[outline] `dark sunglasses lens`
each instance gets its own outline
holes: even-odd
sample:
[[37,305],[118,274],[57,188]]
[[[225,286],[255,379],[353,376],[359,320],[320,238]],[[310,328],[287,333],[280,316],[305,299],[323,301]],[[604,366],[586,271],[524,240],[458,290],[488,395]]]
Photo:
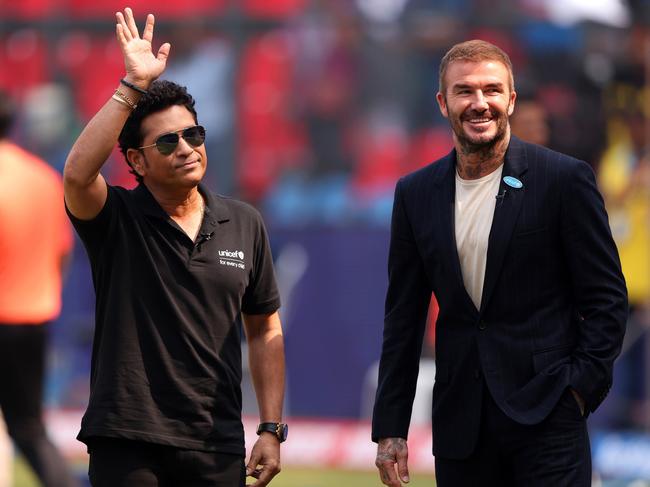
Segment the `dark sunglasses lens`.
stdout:
[[159,152],[164,155],[168,155],[172,153],[178,144],[179,140],[178,134],[174,133],[170,133],[160,136],[156,141],[156,146]]
[[197,147],[203,144],[205,140],[205,131],[204,127],[200,126],[195,126],[187,128],[183,132],[183,137],[189,145],[193,147]]

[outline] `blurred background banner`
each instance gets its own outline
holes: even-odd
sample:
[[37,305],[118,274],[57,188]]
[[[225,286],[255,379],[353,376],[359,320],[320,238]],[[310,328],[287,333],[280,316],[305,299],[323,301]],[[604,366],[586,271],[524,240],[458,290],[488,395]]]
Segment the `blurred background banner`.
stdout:
[[[605,482],[617,478],[650,480],[647,468],[614,469],[609,461],[622,451],[631,463],[634,451],[647,452],[650,430],[650,166],[650,0],[194,0],[180,2],[128,1],[141,24],[149,11],[157,18],[155,47],[168,40],[172,45],[166,78],[186,85],[197,101],[199,120],[207,129],[208,185],[212,190],[246,200],[261,210],[268,225],[284,305],[281,311],[286,333],[288,387],[286,403],[287,416],[304,424],[355,425],[345,434],[367,426],[374,392],[383,325],[383,303],[387,282],[386,262],[393,191],[398,178],[450,152],[452,144],[448,122],[439,113],[435,99],[440,58],[452,44],[475,37],[491,41],[509,53],[513,62],[518,100],[511,122],[514,134],[587,161],[597,173],[629,288],[633,312],[610,396],[588,422],[594,434],[594,466]],[[124,70],[114,35],[114,13],[127,5],[121,0],[0,0],[0,87],[12,95],[21,110],[11,138],[61,171],[67,154],[82,125],[108,100]],[[46,398],[58,441],[74,442],[78,424],[76,418],[87,402],[94,305],[94,295],[86,254],[77,241],[63,296],[63,312],[52,328]],[[433,300],[413,423],[427,425],[434,372],[435,304]],[[111,184],[133,187],[136,183],[117,149],[102,172]],[[245,413],[254,418],[256,404],[244,377]],[[306,464],[299,450],[288,448],[285,463]],[[418,443],[418,455],[430,455],[430,439]],[[364,469],[363,462],[349,462],[344,457],[338,464]],[[83,457],[83,449],[66,450]],[[365,469],[374,469],[371,454]]]

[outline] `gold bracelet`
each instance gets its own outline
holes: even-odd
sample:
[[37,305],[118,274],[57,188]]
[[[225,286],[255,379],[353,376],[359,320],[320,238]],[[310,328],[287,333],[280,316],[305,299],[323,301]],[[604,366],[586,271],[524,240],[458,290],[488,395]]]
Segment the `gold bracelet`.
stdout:
[[132,106],[129,104],[124,100],[118,97],[117,95],[113,94],[111,98],[116,101],[126,106],[130,109],[132,110]]
[[111,98],[127,106],[132,110],[134,110],[137,106],[137,104],[129,97],[121,91],[117,88]]

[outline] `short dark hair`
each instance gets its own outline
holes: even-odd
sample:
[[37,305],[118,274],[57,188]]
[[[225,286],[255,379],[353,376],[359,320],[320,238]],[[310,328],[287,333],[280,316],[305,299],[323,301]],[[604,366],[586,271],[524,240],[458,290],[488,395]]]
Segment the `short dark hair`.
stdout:
[[512,64],[508,55],[500,48],[486,41],[476,40],[466,41],[455,45],[446,53],[441,62],[439,72],[439,89],[440,93],[445,94],[446,86],[445,76],[449,65],[453,62],[460,61],[472,62],[489,61],[495,61],[500,62],[507,68],[510,79],[510,89],[514,91],[514,80]]
[[138,183],[143,182],[142,178],[133,168],[127,157],[127,149],[136,149],[142,146],[144,136],[141,131],[142,122],[147,116],[176,105],[185,106],[193,116],[198,125],[198,119],[195,107],[195,99],[188,93],[187,88],[167,80],[156,80],[151,85],[146,94],[140,98],[135,109],[128,118],[119,136],[118,141],[120,149],[130,167],[130,171],[135,177]]
[[0,139],[4,139],[8,134],[12,125],[15,115],[15,106],[8,94],[0,89]]

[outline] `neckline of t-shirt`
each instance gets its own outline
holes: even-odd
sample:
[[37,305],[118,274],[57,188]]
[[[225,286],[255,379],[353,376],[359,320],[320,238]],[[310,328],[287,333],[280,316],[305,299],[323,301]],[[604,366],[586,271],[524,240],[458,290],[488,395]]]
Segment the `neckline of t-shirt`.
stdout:
[[474,186],[494,180],[499,178],[503,170],[504,164],[502,163],[494,170],[490,173],[480,178],[476,179],[465,179],[461,178],[457,170],[455,171],[456,181],[464,186]]

